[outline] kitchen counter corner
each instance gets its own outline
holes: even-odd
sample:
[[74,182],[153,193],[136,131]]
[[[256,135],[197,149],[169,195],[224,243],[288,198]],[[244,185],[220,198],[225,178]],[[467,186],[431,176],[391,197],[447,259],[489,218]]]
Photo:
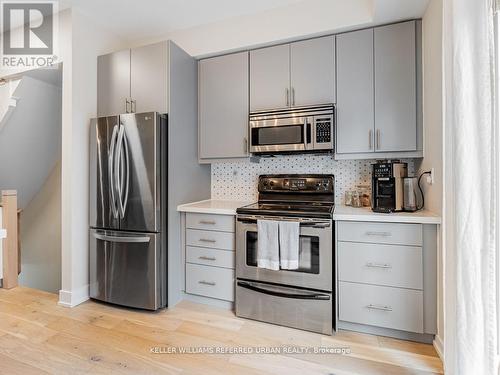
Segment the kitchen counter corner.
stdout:
[[428,210],[423,210],[415,212],[381,213],[374,212],[369,208],[357,208],[341,205],[337,205],[335,209],[333,220],[340,221],[358,221],[381,222],[408,223],[427,224],[441,224],[441,217],[438,215]]
[[209,214],[232,215],[236,215],[236,209],[249,204],[253,202],[244,201],[224,200],[209,199],[196,202],[184,204],[177,207],[177,211],[181,212],[204,213]]

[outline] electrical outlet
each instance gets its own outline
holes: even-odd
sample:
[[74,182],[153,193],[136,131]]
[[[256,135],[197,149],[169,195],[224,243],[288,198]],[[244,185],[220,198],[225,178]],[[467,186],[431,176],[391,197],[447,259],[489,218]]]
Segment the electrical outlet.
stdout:
[[427,175],[427,183],[431,185],[434,184],[434,176],[435,172],[434,167],[433,169],[432,167],[429,175]]

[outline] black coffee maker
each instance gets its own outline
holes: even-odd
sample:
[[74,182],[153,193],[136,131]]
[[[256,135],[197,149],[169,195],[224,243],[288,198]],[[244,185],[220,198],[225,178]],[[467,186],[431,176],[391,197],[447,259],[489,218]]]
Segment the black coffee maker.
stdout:
[[372,165],[373,169],[372,174],[372,211],[377,212],[389,213],[393,212],[402,211],[404,202],[403,196],[404,188],[403,180],[407,175],[407,163],[403,163],[399,161],[379,161],[375,164]]

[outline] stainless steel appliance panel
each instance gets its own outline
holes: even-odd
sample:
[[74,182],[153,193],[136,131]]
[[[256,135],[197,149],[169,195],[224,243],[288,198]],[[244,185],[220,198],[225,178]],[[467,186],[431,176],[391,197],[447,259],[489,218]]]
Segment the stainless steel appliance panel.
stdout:
[[161,184],[163,176],[167,173],[166,168],[162,168],[160,150],[162,131],[166,132],[166,129],[161,129],[162,124],[166,126],[155,112],[136,114],[120,115],[120,130],[117,143],[117,179],[119,208],[121,220],[120,225],[120,230],[128,230],[148,232],[161,232]]
[[238,280],[236,286],[236,315],[242,317],[276,324],[331,335],[333,331],[333,301],[332,294],[255,282]]
[[111,229],[119,229],[119,219],[115,185],[113,185],[114,167],[113,163],[116,150],[116,143],[119,127],[119,116],[111,116],[92,120],[90,130],[90,214],[90,226]]
[[124,306],[154,310],[165,305],[166,301],[164,299],[166,285],[160,282],[160,275],[166,268],[165,257],[162,256],[160,249],[160,234],[113,231],[91,229],[89,241],[90,245],[90,297],[99,300]]
[[[256,219],[249,219],[239,216],[237,220],[236,250],[236,271],[238,279],[245,279],[327,291],[332,292],[333,248],[333,236],[332,221],[317,219],[305,221],[300,224],[300,237],[301,251],[298,270],[282,270],[276,271],[257,267],[252,260],[256,251],[258,233]],[[309,249],[304,251],[306,245]],[[284,220],[277,217],[276,220]]]

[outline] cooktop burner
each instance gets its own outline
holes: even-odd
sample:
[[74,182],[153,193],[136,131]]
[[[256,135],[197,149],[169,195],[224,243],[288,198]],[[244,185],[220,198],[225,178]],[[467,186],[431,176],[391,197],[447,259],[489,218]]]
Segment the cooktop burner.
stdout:
[[320,218],[331,218],[334,210],[334,176],[330,175],[267,175],[259,177],[259,201],[255,203],[237,209],[237,214],[272,216],[286,216]]

